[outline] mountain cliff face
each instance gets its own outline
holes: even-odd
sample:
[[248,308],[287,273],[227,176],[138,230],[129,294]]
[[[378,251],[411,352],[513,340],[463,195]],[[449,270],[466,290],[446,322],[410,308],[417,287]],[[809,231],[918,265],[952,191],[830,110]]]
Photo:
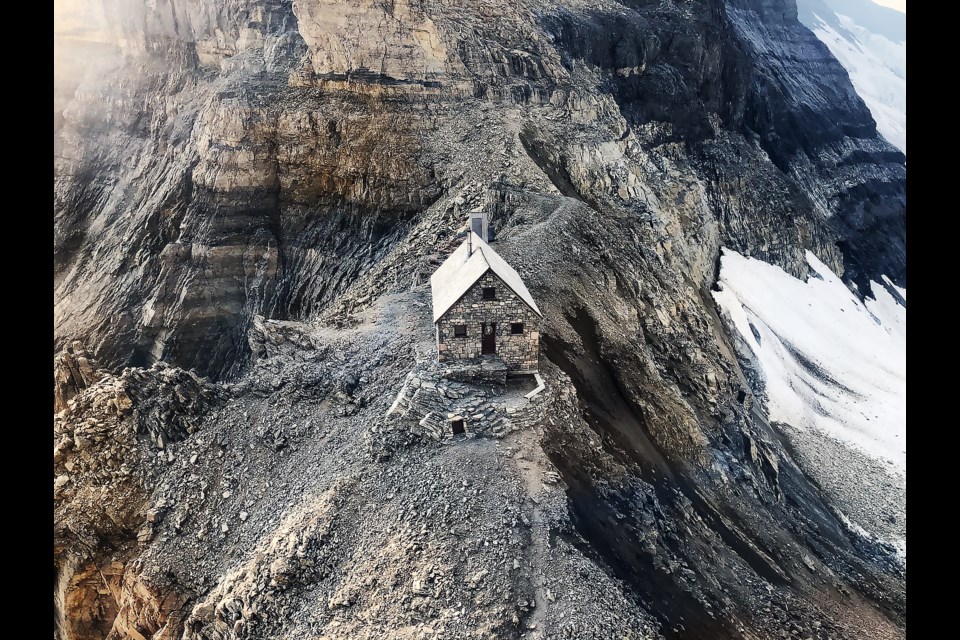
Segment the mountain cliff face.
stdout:
[[852,83],[869,108],[881,135],[906,154],[906,14],[866,0],[799,0],[798,7],[800,21],[808,27],[826,44],[848,72]]
[[[795,278],[807,278],[809,250],[863,298],[877,285],[905,287],[905,156],[879,136],[869,112],[827,47],[798,22],[794,0],[615,1],[283,0],[180,1],[60,0],[55,98],[55,454],[55,600],[63,638],[465,637],[896,638],[905,635],[905,571],[888,544],[853,527],[768,416],[750,361],[710,295],[719,278],[721,247],[776,265]],[[433,368],[427,279],[456,240],[469,207],[488,206],[500,253],[520,272],[544,313],[543,395],[515,407],[512,389],[453,388]],[[419,431],[416,406],[386,415],[398,394],[430,398],[440,385],[446,401],[469,397],[514,425],[497,436],[439,445]]]

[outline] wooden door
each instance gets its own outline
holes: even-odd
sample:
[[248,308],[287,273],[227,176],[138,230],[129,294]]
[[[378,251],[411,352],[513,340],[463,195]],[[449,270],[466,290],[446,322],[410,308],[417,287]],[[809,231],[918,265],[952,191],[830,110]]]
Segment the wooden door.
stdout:
[[496,353],[496,323],[482,323],[482,336],[481,353],[484,355]]

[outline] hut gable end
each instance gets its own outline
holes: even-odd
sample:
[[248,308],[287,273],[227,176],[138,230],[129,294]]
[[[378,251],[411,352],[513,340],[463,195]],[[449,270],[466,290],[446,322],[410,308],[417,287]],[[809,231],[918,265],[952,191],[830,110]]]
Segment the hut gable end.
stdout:
[[490,356],[501,359],[510,371],[531,373],[538,370],[540,329],[542,314],[517,272],[477,235],[471,232],[468,237],[431,276],[433,311],[439,361],[470,361]]

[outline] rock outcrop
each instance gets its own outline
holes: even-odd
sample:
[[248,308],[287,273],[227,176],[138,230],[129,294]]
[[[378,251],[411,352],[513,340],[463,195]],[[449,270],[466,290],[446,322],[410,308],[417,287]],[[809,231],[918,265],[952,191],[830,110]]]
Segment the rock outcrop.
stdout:
[[[56,592],[59,634],[67,638],[178,637],[181,620],[175,615],[185,598],[183,590],[141,579],[136,566],[136,546],[149,541],[170,505],[160,500],[151,506],[151,476],[156,473],[156,465],[175,461],[168,445],[196,432],[198,421],[223,398],[221,391],[192,374],[158,363],[150,369],[125,369],[120,376],[110,375],[88,359],[80,341],[74,341],[71,349],[56,360],[55,373],[72,372],[72,376],[56,375],[55,399],[69,397],[54,418],[54,499]],[[86,380],[82,389],[76,381]]]

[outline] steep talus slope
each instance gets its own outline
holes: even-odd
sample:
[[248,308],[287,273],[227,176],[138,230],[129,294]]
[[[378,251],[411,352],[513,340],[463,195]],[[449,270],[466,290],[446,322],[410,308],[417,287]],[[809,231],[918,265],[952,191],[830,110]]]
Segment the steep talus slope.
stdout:
[[[92,354],[58,359],[60,449],[56,453],[57,593],[65,636],[165,637],[562,637],[575,633],[685,638],[903,637],[905,577],[891,550],[852,531],[769,426],[711,297],[722,245],[806,277],[806,249],[865,292],[884,275],[905,287],[904,157],[883,140],[838,63],[799,21],[791,0],[542,2],[286,1],[168,2],[132,9],[122,2],[63,2],[87,26],[70,37],[88,45],[95,22],[104,70],[60,91],[55,106],[55,342],[60,351],[80,338]],[[500,252],[521,272],[545,314],[546,412],[502,442],[482,438],[448,447],[403,437],[387,455],[381,451],[383,417],[410,372],[433,355],[425,281],[455,240],[466,209],[485,203],[491,209]],[[77,430],[97,432],[79,465],[72,459]],[[117,403],[125,383],[159,390]],[[542,484],[535,469],[554,466],[561,476],[557,485]],[[179,426],[158,441],[150,415]],[[111,593],[97,596],[97,571]]]

